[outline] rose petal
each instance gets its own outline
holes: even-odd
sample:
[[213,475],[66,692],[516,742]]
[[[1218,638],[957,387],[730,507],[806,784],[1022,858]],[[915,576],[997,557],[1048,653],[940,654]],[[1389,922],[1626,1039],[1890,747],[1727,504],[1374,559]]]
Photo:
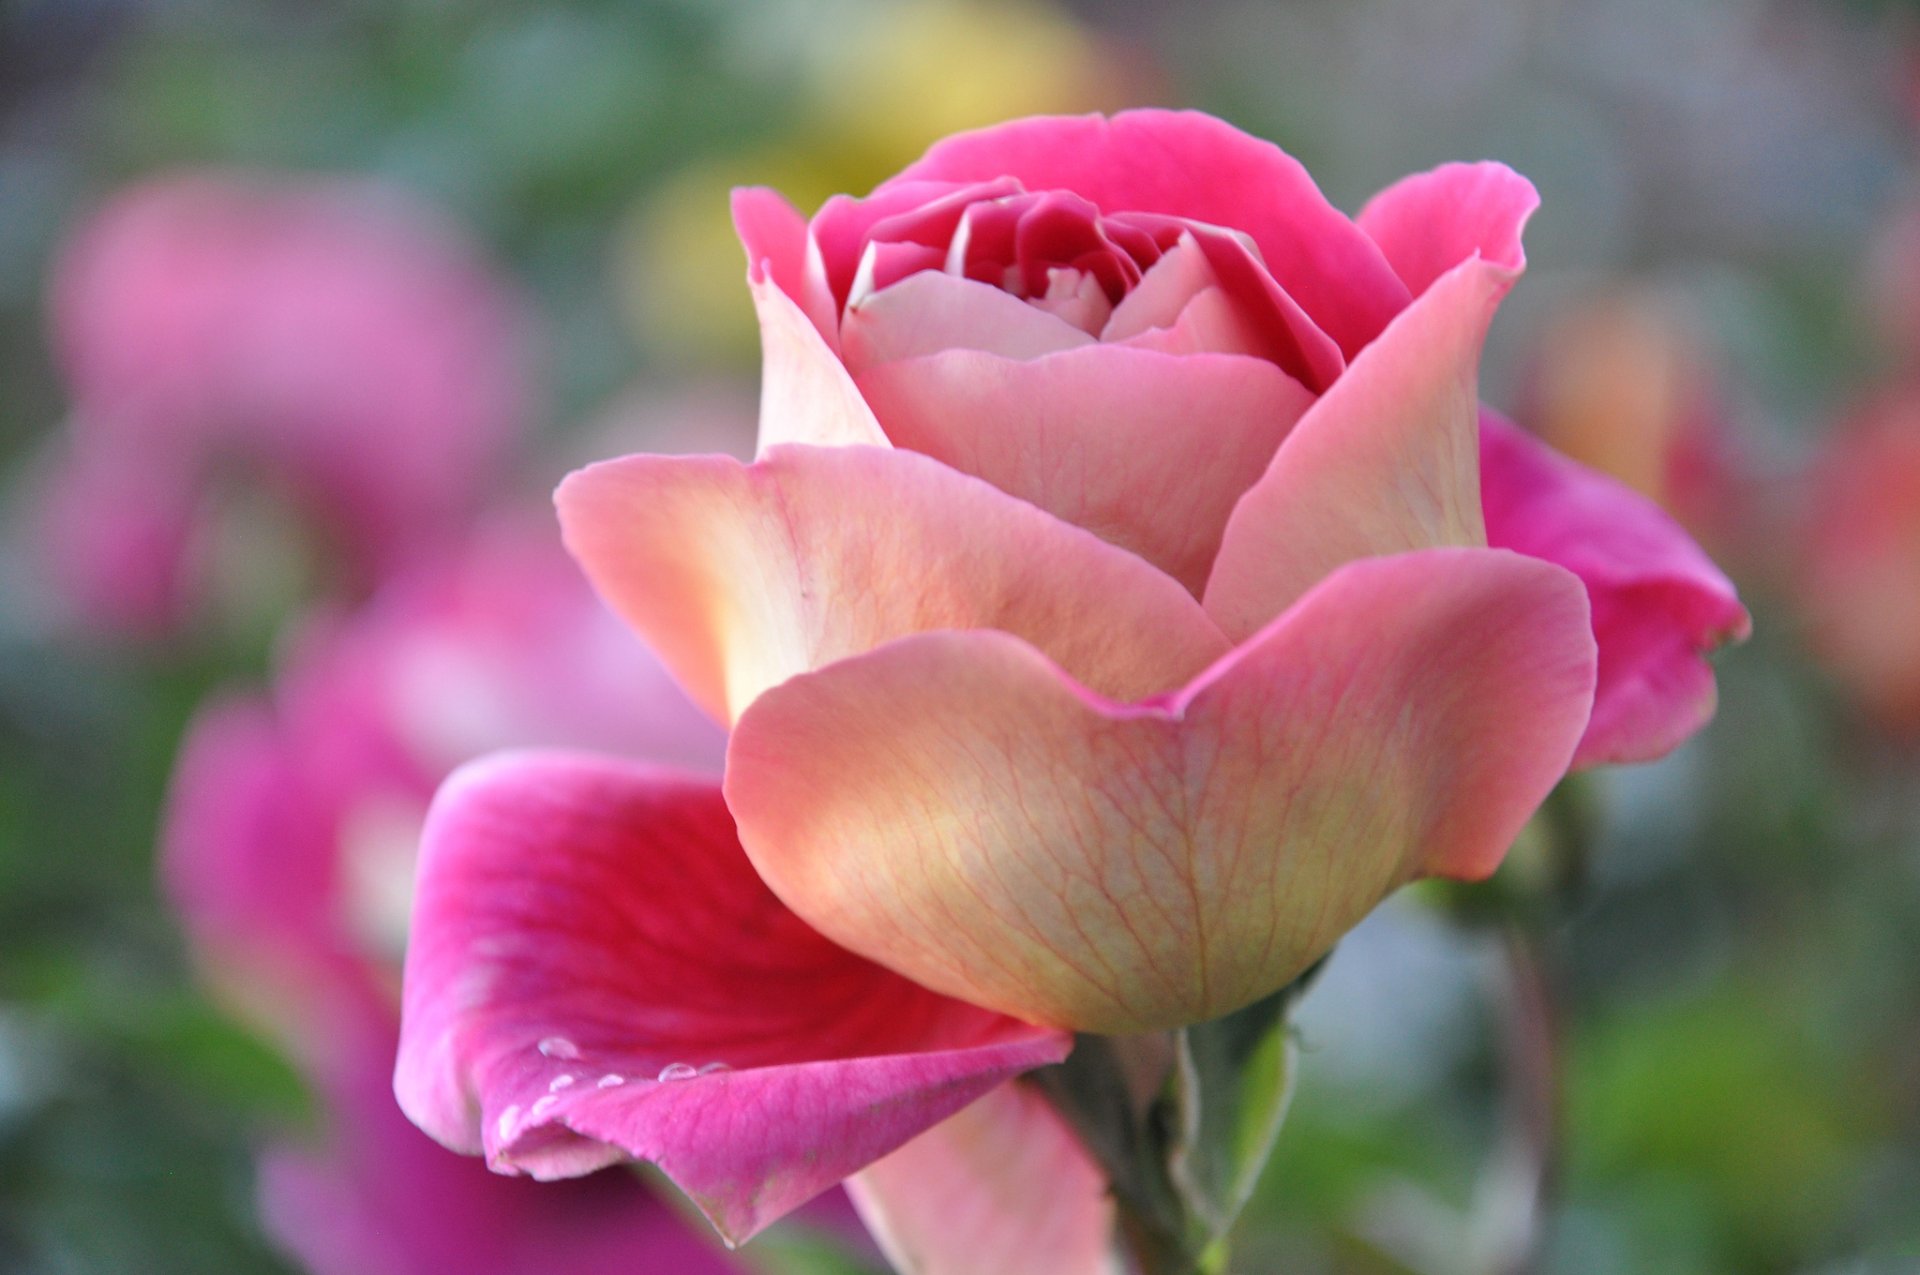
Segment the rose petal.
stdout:
[[929,246],[944,245],[970,207],[1021,193],[1018,183],[1004,179],[975,182],[906,181],[896,177],[864,200],[842,195],[828,200],[809,222],[809,237],[821,285],[827,291],[832,311],[837,315],[849,298],[860,262],[870,239],[911,242]]
[[854,956],[812,931],[767,892],[738,848],[727,808],[714,787],[609,758],[533,754],[497,757],[459,771],[437,798],[424,839],[395,1088],[404,1111],[427,1132],[456,1150],[484,1150],[495,1169],[546,1178],[575,1176],[627,1157],[650,1160],[689,1194],[723,1234],[737,1242],[1020,1072],[1064,1057],[1069,1039],[942,997]]
[[1091,695],[1022,641],[1001,633],[922,634],[794,680],[766,694],[742,716],[731,741],[725,790],[749,855],[771,888],[825,934],[929,986],[1036,1021],[1117,1034],[1210,1019],[1273,991],[1319,956],[1388,892],[1421,873],[1477,878],[1491,872],[1524,822],[1563,773],[1591,708],[1595,656],[1584,589],[1563,569],[1504,551],[1442,549],[1349,564],[1177,695],[1130,707]]
[[1617,481],[1579,465],[1490,412],[1481,413],[1482,494],[1489,543],[1557,563],[1578,575],[1589,590],[1600,653],[1594,714],[1575,759],[1575,766],[1653,759],[1669,751],[1711,719],[1716,700],[1715,680],[1706,655],[1721,644],[1746,637],[1752,624],[1731,583],[1669,516],[1650,500]]
[[1126,295],[1114,311],[1100,337],[1103,342],[1118,343],[1155,328],[1171,327],[1188,305],[1201,291],[1219,284],[1210,263],[1191,233],[1183,230],[1179,241],[1145,272],[1139,284]]
[[1474,254],[1518,272],[1525,265],[1520,233],[1540,202],[1532,183],[1498,162],[1452,163],[1405,179],[1378,193],[1357,217],[1361,229],[1374,239],[1409,290],[1417,297],[1450,269]]
[[1213,227],[1195,226],[1191,231],[1220,281],[1220,289],[1247,319],[1246,332],[1258,343],[1258,351],[1312,391],[1325,391],[1346,369],[1342,352],[1293,298],[1270,275],[1239,236]]
[[1197,594],[1203,585],[1233,504],[1260,475],[1312,398],[1270,362],[1233,355],[1172,356],[1115,346],[1094,345],[1024,361],[959,349],[871,368],[859,378],[859,387],[899,447],[931,456],[1142,557]]
[[873,241],[867,244],[848,299],[848,307],[856,305],[876,292],[889,287],[917,273],[941,270],[946,256],[942,249],[913,243],[892,243]]
[[809,243],[806,220],[782,195],[766,187],[735,188],[730,201],[734,227],[747,256],[749,283],[773,282],[812,322],[829,349],[838,349],[833,301],[823,285],[811,278],[808,266]]
[[874,365],[954,349],[976,349],[1015,359],[1027,359],[1055,351],[1093,344],[1094,338],[1066,321],[996,287],[945,273],[921,272],[850,305],[841,331],[847,367],[857,376]]
[[848,1192],[893,1267],[905,1275],[1116,1275],[1120,1269],[1114,1250],[1114,1206],[1106,1178],[1047,1100],[1023,1084],[1008,1084],[996,1090],[848,1180]]
[[763,355],[759,448],[763,452],[782,443],[799,442],[831,446],[861,445],[883,447],[890,445],[841,360],[797,303],[770,279],[761,279],[750,284],[760,324]]
[[750,467],[726,457],[632,456],[591,466],[564,481],[557,498],[566,542],[604,598],[646,638],[699,704],[728,721],[765,689],[791,676],[906,634],[940,628],[997,628],[1022,635],[1102,693],[1135,698],[1178,685],[1225,650],[1226,643],[1186,590],[1141,560],[964,474],[912,452],[861,448],[777,448]]
[[1300,420],[1261,478],[1241,499],[1229,520],[1204,595],[1207,610],[1235,640],[1256,631],[1339,565],[1361,558],[1436,546],[1485,544],[1478,485],[1477,372],[1481,348],[1495,309],[1517,276],[1508,268],[1474,258],[1449,272],[1409,306]]
[[748,1269],[739,1259],[727,1256],[710,1233],[650,1192],[629,1173],[608,1172],[575,1182],[543,1184],[496,1175],[476,1160],[448,1152],[409,1123],[394,1102],[391,1077],[396,1032],[388,1025],[382,1050],[361,1060],[349,1074],[322,1084],[328,1117],[327,1138],[317,1145],[284,1142],[268,1147],[260,1162],[258,1194],[261,1217],[271,1235],[313,1275],[519,1275],[534,1271],[564,1271],[571,1275],[623,1275],[638,1270],[670,1271],[675,1275],[726,1275]]
[[1176,355],[1211,353],[1237,354],[1258,358],[1265,358],[1266,344],[1219,287],[1208,287],[1193,297],[1169,326],[1148,328],[1122,342],[1126,347]]
[[1374,243],[1326,200],[1301,165],[1277,147],[1202,113],[1135,109],[1112,116],[1029,118],[947,138],[875,194],[887,192],[898,183],[1013,178],[1030,190],[1071,190],[1109,213],[1132,211],[1168,214],[1243,231],[1251,237],[1272,276],[1351,360],[1408,301],[1408,293]]

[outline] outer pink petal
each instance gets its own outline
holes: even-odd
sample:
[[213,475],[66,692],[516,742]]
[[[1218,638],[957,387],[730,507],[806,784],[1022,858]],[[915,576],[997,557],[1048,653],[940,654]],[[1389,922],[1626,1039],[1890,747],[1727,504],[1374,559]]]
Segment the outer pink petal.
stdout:
[[1094,345],[1024,361],[959,349],[873,368],[860,378],[859,386],[898,446],[931,456],[1141,556],[1198,595],[1236,500],[1261,475],[1288,432],[1314,400],[1298,383],[1265,360],[1222,354],[1178,356],[1108,345]]
[[1186,591],[1146,563],[979,481],[913,452],[859,448],[777,448],[749,468],[729,458],[633,456],[588,467],[563,482],[557,500],[566,541],[604,598],[648,640],[697,701],[730,720],[769,685],[905,634],[943,628],[998,628],[1022,635],[1102,693],[1138,698],[1179,684],[1225,650],[1225,641]]
[[771,279],[764,278],[750,282],[760,326],[763,356],[759,442],[761,452],[782,443],[799,442],[831,446],[862,445],[882,447],[890,445],[839,357],[798,304]]
[[1485,544],[1478,488],[1477,373],[1482,344],[1496,307],[1517,276],[1512,268],[1474,258],[1451,270],[1408,307],[1302,418],[1259,481],[1241,499],[1230,518],[1204,595],[1208,612],[1237,640],[1258,629],[1336,567],[1355,559],[1436,546]]
[[484,1152],[495,1169],[545,1178],[576,1176],[627,1157],[651,1160],[683,1189],[735,1243],[1019,1073],[1064,1057],[1069,1039],[935,994],[850,954],[812,931],[767,892],[740,850],[717,789],[611,759],[525,754],[468,767],[442,788],[425,833],[395,1091],[409,1117],[451,1148]]
[[613,1171],[575,1182],[544,1184],[492,1174],[481,1162],[449,1152],[412,1126],[394,1103],[391,1081],[394,1035],[389,1026],[382,1051],[325,1089],[330,1120],[326,1140],[318,1145],[283,1143],[268,1148],[260,1164],[260,1212],[269,1232],[313,1275],[525,1275],[560,1270],[572,1275],[630,1275],[634,1272],[717,1275],[749,1269],[742,1260],[725,1255],[709,1232],[651,1193],[630,1174]]
[[830,349],[837,351],[837,326],[834,303],[823,284],[811,278],[808,265],[809,243],[805,218],[781,195],[767,187],[735,188],[730,199],[735,228],[747,256],[749,283],[771,282],[807,316]]
[[730,746],[726,791],[749,854],[772,889],[825,934],[929,986],[1036,1021],[1107,1033],[1148,1030],[1215,1017],[1282,986],[1400,883],[1424,873],[1476,877],[1491,872],[1532,810],[1563,774],[1591,707],[1595,657],[1585,593],[1569,572],[1532,559],[1493,550],[1436,550],[1350,564],[1173,698],[1128,707],[1089,694],[1022,641],[1001,633],[924,634],[771,690],[741,717]]
[[1112,116],[1037,117],[957,135],[940,142],[893,181],[978,180],[1010,175],[1030,190],[1067,189],[1085,197],[1106,212],[1137,211],[1176,215],[1248,233],[1273,276],[1351,359],[1408,301],[1408,293],[1372,241],[1325,199],[1303,167],[1277,147],[1202,113],[1136,109]]
[[1600,652],[1594,714],[1574,760],[1576,766],[1652,759],[1671,750],[1711,718],[1716,700],[1714,676],[1705,656],[1721,644],[1746,637],[1752,624],[1732,585],[1680,527],[1652,501],[1615,480],[1580,466],[1492,413],[1481,414],[1482,489],[1489,543],[1560,564],[1577,574],[1588,587]]
[[1005,291],[977,281],[936,271],[923,271],[850,304],[843,326],[845,360],[856,376],[873,365],[954,348],[981,350],[1017,360],[1094,343],[1095,338],[1072,324]]
[[1524,267],[1521,232],[1540,201],[1530,181],[1497,162],[1449,164],[1399,181],[1374,197],[1358,216],[1359,226],[1377,242],[1409,290],[1417,296],[1464,259],[1475,254],[1516,271]]
[[850,1179],[847,1187],[861,1215],[894,1267],[904,1275],[1119,1275],[1114,1245],[1115,1209],[1106,1178],[1068,1126],[1041,1095],[1023,1084],[1008,1084],[996,1090]]

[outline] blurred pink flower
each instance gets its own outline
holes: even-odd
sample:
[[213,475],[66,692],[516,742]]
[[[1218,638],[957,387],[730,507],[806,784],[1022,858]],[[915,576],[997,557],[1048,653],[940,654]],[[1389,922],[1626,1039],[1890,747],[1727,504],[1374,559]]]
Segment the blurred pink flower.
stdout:
[[106,628],[151,633],[177,626],[205,596],[217,501],[231,487],[290,508],[325,548],[326,568],[360,586],[444,537],[475,509],[528,412],[527,321],[516,296],[489,272],[454,226],[395,192],[352,181],[198,172],[156,179],[120,193],[72,238],[55,270],[51,304],[55,354],[69,386],[73,408],[45,497],[44,550],[54,582],[83,621]]
[[1805,513],[1798,592],[1816,653],[1855,700],[1891,730],[1920,734],[1920,582],[1920,386],[1910,383],[1889,389],[1857,407],[1829,437],[1814,470]]
[[445,1152],[404,1121],[390,1088],[398,1031],[398,987],[420,820],[434,787],[462,759],[508,744],[581,744],[711,774],[719,768],[721,736],[600,606],[542,524],[496,521],[458,553],[412,564],[358,611],[327,616],[297,634],[270,695],[228,697],[197,716],[176,766],[163,840],[165,881],[210,980],[247,1017],[269,1029],[304,1067],[328,1116],[321,1145],[281,1142],[262,1161],[261,1209],[276,1237],[319,1275],[524,1275],[533,1271],[720,1273],[738,1268],[632,1179],[618,1174],[547,1193]]
[[1761,545],[1751,461],[1729,415],[1705,332],[1681,305],[1651,287],[1616,283],[1587,293],[1557,313],[1534,342],[1520,419],[1556,450],[1654,500],[1722,560],[1770,554],[1772,545]]

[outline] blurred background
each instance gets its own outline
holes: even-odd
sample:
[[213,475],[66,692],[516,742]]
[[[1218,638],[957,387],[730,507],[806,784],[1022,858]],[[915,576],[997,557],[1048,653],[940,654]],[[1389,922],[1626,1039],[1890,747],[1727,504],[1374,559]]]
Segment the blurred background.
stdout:
[[[864,191],[945,132],[1025,113],[1158,104],[1202,107],[1289,148],[1347,211],[1402,174],[1450,159],[1502,158],[1541,188],[1527,274],[1495,326],[1483,393],[1561,448],[1660,499],[1736,579],[1756,619],[1754,640],[1721,656],[1719,720],[1666,762],[1576,780],[1489,886],[1401,895],[1344,944],[1305,1007],[1297,1105],[1236,1245],[1235,1270],[1480,1275],[1536,1241],[1551,1272],[1920,1272],[1920,11],[1886,0],[1365,0],[1047,5],[1034,0],[504,0],[402,4],[227,0],[8,0],[0,9],[0,1273],[631,1271],[616,1255],[655,1242],[659,1270],[863,1271],[873,1262],[831,1200],[727,1266],[651,1185],[519,1190],[434,1149],[394,1114],[385,1091],[413,833],[436,780],[461,759],[503,743],[576,743],[712,766],[719,744],[584,592],[556,544],[545,493],[574,464],[623,451],[750,449],[757,345],[725,193],[736,182],[774,184],[806,210],[836,190]],[[1556,1130],[1517,1149],[1511,1019],[1526,1004],[1545,1023]],[[1543,935],[1530,966],[1509,959],[1515,916]]]

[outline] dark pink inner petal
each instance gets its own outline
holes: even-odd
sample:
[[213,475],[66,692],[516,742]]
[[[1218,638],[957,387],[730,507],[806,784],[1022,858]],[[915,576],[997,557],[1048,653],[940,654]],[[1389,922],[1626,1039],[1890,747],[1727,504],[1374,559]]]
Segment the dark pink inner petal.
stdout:
[[867,242],[875,236],[875,228],[896,218],[882,239],[934,243],[952,235],[951,225],[939,234],[943,219],[950,215],[955,221],[972,204],[1019,192],[1018,183],[1005,179],[985,182],[903,182],[865,199],[837,195],[825,203],[809,224],[809,231],[819,252],[836,312],[845,307]]

